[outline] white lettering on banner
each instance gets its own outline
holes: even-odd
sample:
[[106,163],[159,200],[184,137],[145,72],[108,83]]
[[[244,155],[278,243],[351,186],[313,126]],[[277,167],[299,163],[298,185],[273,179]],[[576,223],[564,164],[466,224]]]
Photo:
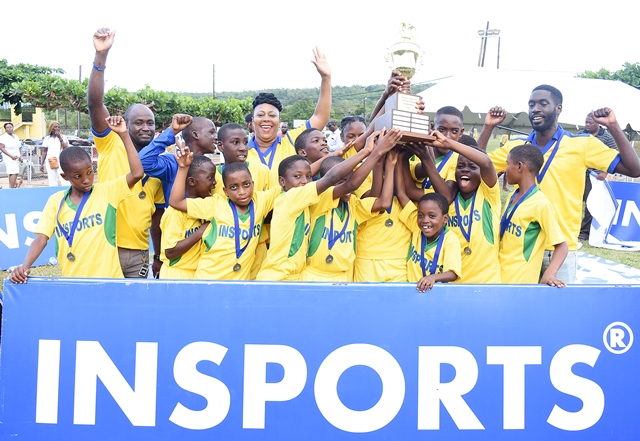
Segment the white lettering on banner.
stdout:
[[[482,430],[484,427],[462,397],[473,389],[477,381],[478,375],[478,366],[475,358],[469,351],[461,347],[449,346],[420,346],[419,350],[418,381],[418,430],[438,430],[440,426],[440,403],[442,403],[459,429],[464,430]],[[454,367],[456,374],[453,380],[447,383],[441,383],[441,364],[448,364]]]
[[197,369],[197,364],[204,360],[220,365],[228,349],[220,345],[209,342],[194,342],[181,349],[174,362],[174,377],[178,386],[185,390],[203,396],[207,401],[207,405],[204,409],[196,411],[187,408],[179,402],[168,419],[177,425],[191,430],[202,430],[214,427],[222,422],[226,417],[229,411],[231,398],[229,390],[223,382],[217,379],[201,373]]
[[36,400],[36,423],[49,424],[57,424],[58,414],[59,381],[60,361],[60,340],[39,340],[38,355],[37,385]]
[[157,358],[158,344],[151,342],[136,342],[136,355],[134,389],[133,390],[98,341],[76,341],[76,359],[74,405],[74,424],[83,425],[95,425],[96,411],[96,396],[97,382],[99,378],[133,426],[155,426],[157,377]]
[[[403,371],[394,357],[388,352],[380,347],[368,344],[353,344],[340,347],[327,356],[320,366],[317,373],[314,386],[314,392],[317,405],[320,411],[329,423],[341,430],[354,433],[363,433],[372,432],[385,426],[394,419],[402,406],[405,394],[405,381]],[[372,408],[362,411],[355,411],[348,408],[341,401],[337,391],[338,381],[343,373],[352,366],[366,366],[371,368],[379,375],[382,382],[382,394],[378,402]]]
[[579,398],[583,403],[582,409],[576,412],[567,412],[555,404],[547,420],[548,423],[562,430],[573,431],[585,430],[598,422],[604,412],[605,400],[604,392],[595,382],[573,374],[572,368],[575,363],[584,363],[592,367],[595,365],[601,350],[585,345],[574,344],[561,348],[552,359],[550,367],[550,378],[553,385],[558,391]]
[[530,347],[487,347],[487,365],[503,365],[503,429],[525,429],[525,365],[540,365],[542,362],[542,349],[540,346]]
[[12,213],[10,214],[5,214],[5,218],[6,232],[0,228],[0,240],[7,248],[11,249],[15,249],[19,248],[18,229],[17,231],[16,215]]
[[640,225],[640,212],[634,200],[626,200],[624,207],[624,212],[622,220],[622,227],[628,227],[631,220],[632,215],[636,223]]
[[[255,345],[247,344],[245,348],[243,397],[243,429],[265,429],[265,410],[267,401],[288,401],[297,397],[302,391],[306,383],[307,373],[306,361],[300,352],[290,346],[278,345]],[[284,375],[281,381],[276,383],[266,383],[266,369],[268,363],[280,364],[284,370]]]
[[[41,211],[32,211],[27,213],[23,219],[23,226],[26,231],[33,233],[35,230],[38,222],[42,213]],[[24,243],[26,246],[30,246],[35,238],[27,236]]]
[[[395,418],[403,404],[406,391],[405,378],[401,367],[392,354],[378,346],[367,344],[353,344],[337,348],[324,359],[317,372],[314,384],[314,395],[319,410],[329,423],[341,430],[354,433],[372,432],[386,426]],[[77,425],[96,425],[97,383],[99,379],[133,426],[155,426],[158,360],[158,342],[136,342],[134,388],[130,386],[98,341],[76,341],[76,349],[73,423]],[[474,389],[478,378],[478,364],[472,353],[458,346],[420,346],[418,350],[418,395],[417,420],[418,430],[439,430],[441,402],[459,430],[484,430],[483,425],[462,397]],[[265,429],[266,403],[294,400],[303,390],[307,380],[307,364],[302,354],[291,346],[248,344],[244,346],[243,429]],[[217,426],[227,418],[231,403],[230,391],[222,381],[197,371],[199,361],[209,361],[220,366],[227,353],[227,348],[212,342],[199,341],[188,344],[179,351],[174,361],[173,374],[179,388],[204,397],[208,404],[201,410],[191,410],[178,401],[169,418],[175,425],[192,430],[203,430]],[[568,412],[555,404],[547,420],[550,425],[565,431],[580,431],[596,425],[604,413],[605,397],[602,388],[592,380],[575,375],[571,368],[579,362],[594,367],[601,351],[591,346],[574,344],[561,348],[551,359],[549,374],[552,385],[560,392],[580,399],[584,405],[578,412]],[[487,365],[503,365],[503,429],[525,429],[525,389],[526,365],[541,365],[542,351],[541,346],[487,346]],[[58,424],[61,341],[41,339],[38,345],[35,423]],[[342,403],[337,391],[338,382],[342,374],[352,366],[367,366],[378,374],[382,383],[382,394],[377,403],[368,410],[352,411]],[[629,348],[633,338],[630,328],[622,322],[613,322],[605,331],[604,340],[616,348]],[[284,373],[280,382],[267,382],[267,367],[269,363],[282,365]],[[455,368],[455,377],[447,383],[441,383],[441,367],[445,363]]]
[[[633,344],[634,338],[632,330],[626,323],[617,321],[607,326],[603,334],[603,343],[608,351],[614,354],[623,354],[629,350]],[[625,338],[627,341],[625,344]]]

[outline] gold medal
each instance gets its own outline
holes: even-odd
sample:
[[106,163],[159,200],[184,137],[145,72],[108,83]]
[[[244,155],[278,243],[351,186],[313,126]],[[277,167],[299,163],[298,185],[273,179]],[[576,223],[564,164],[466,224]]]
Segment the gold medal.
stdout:
[[66,257],[67,257],[67,259],[71,262],[75,261],[75,255],[71,252],[69,252]]
[[143,191],[142,190],[139,194],[139,198],[141,199],[145,199],[146,197],[146,193]]
[[467,256],[472,254],[472,251],[470,247],[468,246],[466,246],[463,250],[464,254],[467,255]]
[[238,272],[240,271],[242,267],[241,268],[241,264],[237,263],[233,266],[233,270],[234,272]]
[[394,223],[392,219],[391,220],[390,218],[385,221],[385,226],[389,228],[393,226]]
[[333,261],[333,257],[330,253],[326,258],[326,262],[327,264],[331,264]]

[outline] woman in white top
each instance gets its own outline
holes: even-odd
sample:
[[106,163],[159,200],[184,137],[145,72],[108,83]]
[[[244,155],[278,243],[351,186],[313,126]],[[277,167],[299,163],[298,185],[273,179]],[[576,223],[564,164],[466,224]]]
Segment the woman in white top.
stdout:
[[19,138],[13,134],[13,123],[4,123],[5,134],[0,135],[0,150],[2,153],[3,161],[6,166],[6,172],[9,177],[10,188],[17,188],[17,178],[19,171],[20,148],[22,144]]
[[[59,164],[59,158],[61,150],[69,146],[68,141],[66,137],[60,133],[60,124],[56,121],[52,121],[49,125],[48,134],[43,141],[43,156],[41,170],[43,171],[44,167],[46,167],[48,178],[48,186],[70,185],[70,182],[61,177],[62,170]],[[57,165],[57,167],[52,168],[52,161],[54,162],[53,166]],[[55,157],[55,161],[51,160]]]

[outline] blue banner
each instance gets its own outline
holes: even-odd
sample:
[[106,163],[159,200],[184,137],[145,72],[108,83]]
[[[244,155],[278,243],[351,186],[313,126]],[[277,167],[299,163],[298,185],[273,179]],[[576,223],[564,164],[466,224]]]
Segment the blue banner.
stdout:
[[609,233],[620,241],[631,242],[640,242],[640,183],[609,181],[608,182],[618,203],[618,207]]
[[561,290],[543,286],[437,285],[433,291],[420,295],[413,284],[187,283],[132,281],[47,280],[34,278],[24,285],[5,284],[1,366],[3,439],[40,440],[246,440],[346,440],[350,439],[393,440],[541,440],[640,439],[640,374],[640,357],[632,335],[640,325],[640,298],[635,286],[573,286]]
[[[0,270],[5,270],[10,267],[21,264],[35,236],[34,231],[43,209],[49,197],[56,192],[67,189],[69,187],[35,187],[37,188],[7,189],[0,191]],[[34,264],[36,266],[51,263],[51,259],[55,257],[55,245],[51,240]]]

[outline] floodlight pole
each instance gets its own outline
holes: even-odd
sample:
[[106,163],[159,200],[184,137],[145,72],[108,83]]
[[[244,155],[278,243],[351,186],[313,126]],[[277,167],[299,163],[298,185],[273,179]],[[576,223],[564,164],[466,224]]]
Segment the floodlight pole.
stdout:
[[500,61],[500,39],[501,37],[499,35],[498,39],[498,43],[497,60],[497,69],[499,69]]
[[481,36],[480,50],[478,63],[478,67],[483,67],[484,63],[484,53],[486,50],[486,43],[489,26],[489,21],[487,21],[486,29],[483,34],[481,30],[479,32]]

